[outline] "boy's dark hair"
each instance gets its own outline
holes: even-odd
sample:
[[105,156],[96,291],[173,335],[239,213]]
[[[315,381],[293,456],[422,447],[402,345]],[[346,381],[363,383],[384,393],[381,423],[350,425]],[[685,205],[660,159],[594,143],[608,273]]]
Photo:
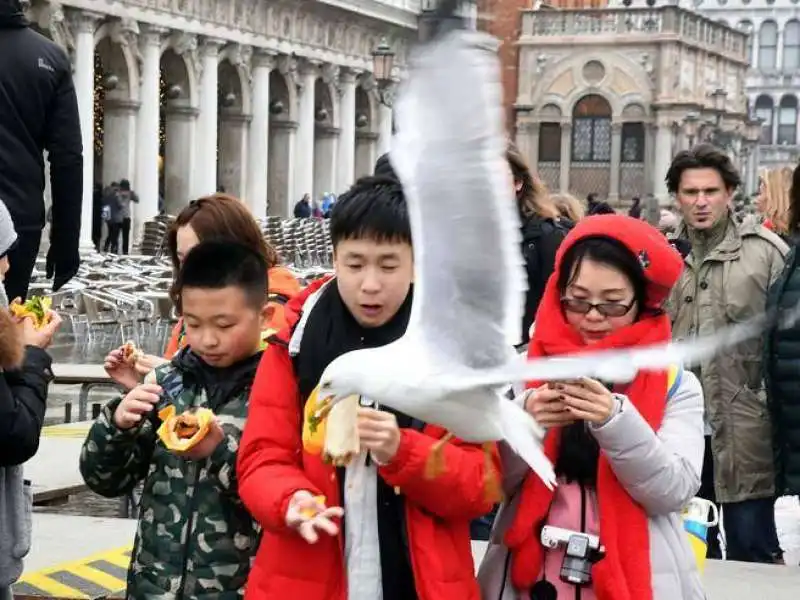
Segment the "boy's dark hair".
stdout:
[[236,242],[217,240],[208,240],[200,243],[188,253],[177,275],[172,290],[173,300],[179,312],[182,312],[181,296],[185,288],[211,289],[216,290],[228,287],[237,287],[243,291],[254,308],[259,308],[266,303],[268,282],[267,265],[263,257],[249,247]]
[[129,191],[131,190],[131,186],[129,180],[125,179],[122,179],[119,184],[121,190],[125,191]]
[[741,176],[726,153],[711,144],[701,143],[690,149],[679,152],[674,158],[667,172],[665,179],[668,191],[672,194],[677,194],[683,172],[689,169],[697,169],[708,168],[716,170],[722,179],[727,190],[734,190],[741,185]]
[[346,193],[340,195],[331,212],[330,221],[330,230],[331,240],[334,247],[341,241],[352,239],[368,239],[378,242],[405,242],[411,244],[411,232],[407,206],[402,186],[396,177],[386,174],[361,177]]

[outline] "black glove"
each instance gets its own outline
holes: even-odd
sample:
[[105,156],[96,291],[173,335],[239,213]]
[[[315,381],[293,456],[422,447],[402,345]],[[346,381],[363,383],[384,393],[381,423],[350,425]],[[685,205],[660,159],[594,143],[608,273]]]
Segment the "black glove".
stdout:
[[57,244],[52,244],[48,251],[46,259],[46,279],[53,279],[52,291],[56,292],[61,288],[77,274],[80,264],[80,255],[77,248],[66,251],[62,248],[59,248]]

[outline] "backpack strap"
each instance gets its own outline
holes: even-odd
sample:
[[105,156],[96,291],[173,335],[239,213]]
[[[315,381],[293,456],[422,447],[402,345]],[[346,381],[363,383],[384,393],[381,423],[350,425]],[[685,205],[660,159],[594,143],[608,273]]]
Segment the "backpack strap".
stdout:
[[671,399],[680,387],[683,376],[683,369],[681,365],[674,365],[668,368],[668,387],[667,400]]

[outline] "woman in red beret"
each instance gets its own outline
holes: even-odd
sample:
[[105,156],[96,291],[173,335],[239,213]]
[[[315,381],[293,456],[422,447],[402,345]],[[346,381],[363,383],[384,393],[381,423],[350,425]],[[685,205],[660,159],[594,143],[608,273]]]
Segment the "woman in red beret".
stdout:
[[[504,460],[508,504],[498,516],[490,547],[479,572],[484,598],[503,600],[700,600],[704,597],[696,565],[680,513],[699,489],[704,447],[702,390],[693,373],[676,368],[668,371],[641,372],[627,385],[608,385],[593,379],[529,384],[527,392],[518,399],[547,431],[544,450],[555,466],[560,484],[551,492],[516,456]],[[682,259],[660,232],[643,221],[620,215],[601,215],[583,219],[562,242],[536,318],[528,356],[555,356],[659,344],[671,339],[671,326],[662,306],[684,267]],[[567,540],[580,533],[595,537],[605,550],[602,555],[580,545],[593,538],[573,537],[569,555],[586,553],[586,562],[569,558],[564,543],[552,549],[543,545],[543,535]]]

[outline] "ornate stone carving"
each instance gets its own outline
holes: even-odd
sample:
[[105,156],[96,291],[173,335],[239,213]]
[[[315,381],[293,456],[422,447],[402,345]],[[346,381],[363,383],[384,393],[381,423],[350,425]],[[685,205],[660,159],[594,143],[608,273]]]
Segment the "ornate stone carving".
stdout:
[[326,63],[321,68],[321,75],[324,83],[331,85],[339,91],[340,79],[340,66],[330,63]]
[[548,61],[548,55],[541,53],[536,56],[536,63],[534,71],[536,75],[542,75],[546,69]]
[[252,62],[253,68],[258,67],[265,67],[271,70],[272,69],[277,67],[278,63],[278,56],[276,52],[266,49],[254,48],[252,52]]
[[60,3],[53,3],[50,7],[50,12],[49,17],[39,24],[48,29],[54,41],[59,45],[66,50],[70,57],[71,62],[74,64],[74,39],[71,27],[64,10]]
[[137,21],[129,18],[124,18],[115,22],[112,27],[110,36],[112,41],[129,50],[134,56],[141,70],[141,64],[143,59],[141,51],[137,42],[140,34],[139,26]]
[[300,84],[299,77],[297,59],[291,55],[282,55],[278,57],[277,66],[279,71],[286,79],[288,85],[293,85],[298,89]]
[[372,73],[370,72],[363,72],[359,78],[359,86],[363,89],[368,93],[372,91],[376,88],[377,84]]
[[248,84],[252,83],[252,68],[251,68],[253,52],[253,47],[239,44],[230,45],[226,50],[226,55],[230,63],[243,73]]

